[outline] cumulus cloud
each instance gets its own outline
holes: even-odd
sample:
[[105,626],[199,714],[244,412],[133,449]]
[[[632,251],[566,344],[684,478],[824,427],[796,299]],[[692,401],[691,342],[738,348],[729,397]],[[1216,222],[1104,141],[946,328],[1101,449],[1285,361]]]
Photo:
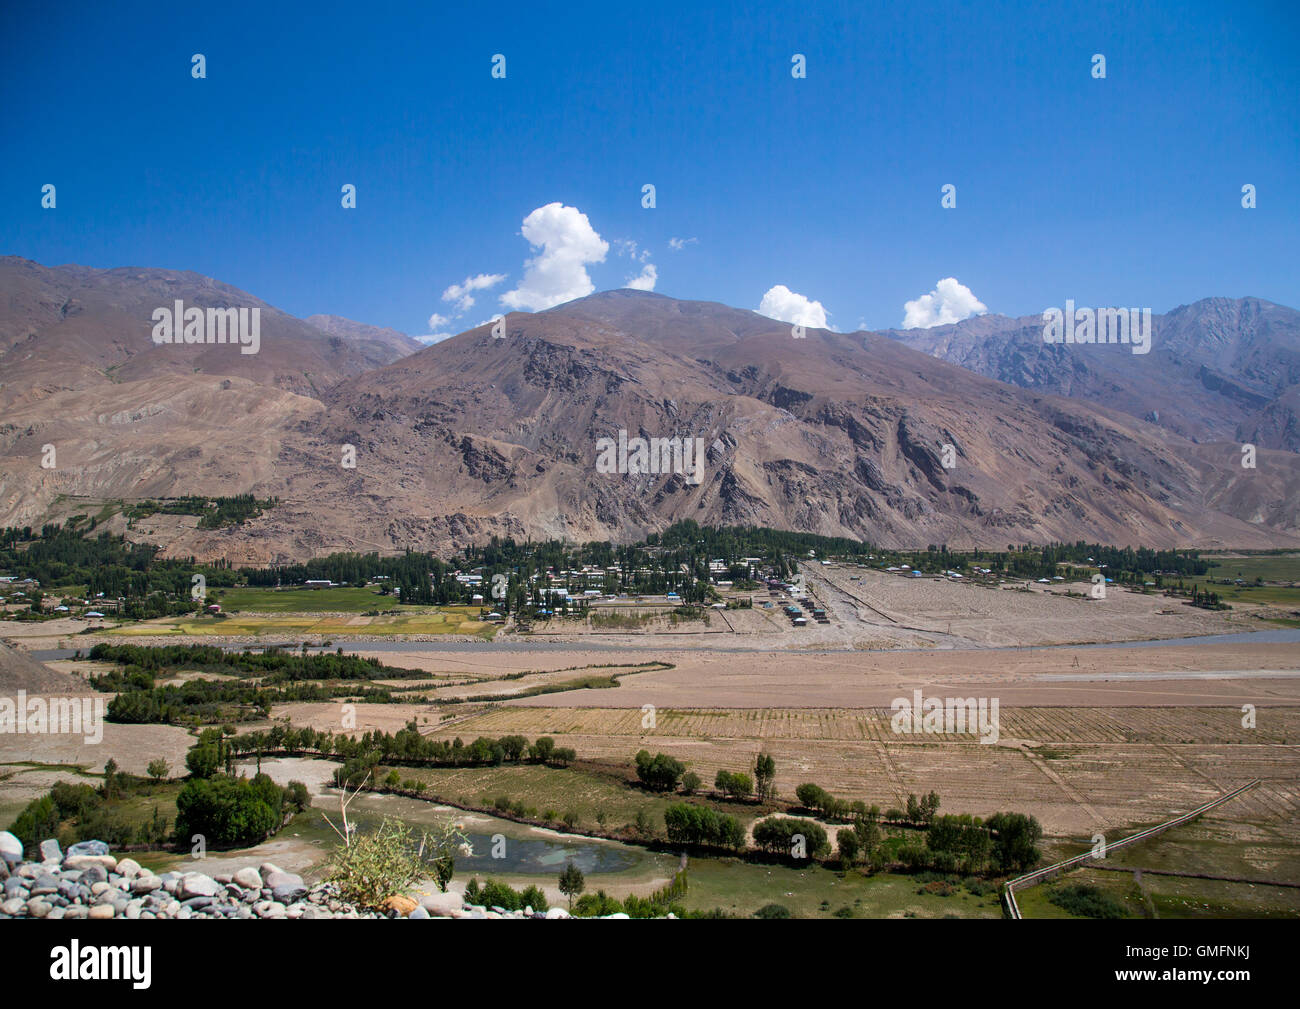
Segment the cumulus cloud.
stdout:
[[784,285],[779,284],[772,287],[763,297],[757,310],[759,314],[782,321],[813,328],[827,329],[827,314],[822,304],[790,290]]
[[969,317],[987,312],[987,307],[979,301],[970,289],[950,276],[939,281],[933,291],[915,300],[904,302],[905,315],[902,325],[903,329],[918,328],[930,328],[935,326],[959,322]]
[[592,293],[594,286],[587,271],[587,265],[603,262],[610,247],[592,227],[586,215],[577,209],[555,202],[533,210],[523,221],[522,234],[538,254],[526,261],[524,276],[518,287],[501,295],[500,302],[508,308],[529,311],[543,310]]
[[462,283],[450,285],[442,294],[442,301],[453,303],[457,314],[462,314],[476,304],[472,292],[489,289],[507,279],[504,274],[480,274],[475,276],[467,277]]
[[634,290],[645,291],[653,291],[657,281],[657,269],[653,263],[645,265],[638,276],[628,278],[625,283],[626,287]]
[[431,330],[439,330],[446,326],[452,321],[452,317],[442,315],[435,312],[429,318],[428,325]]
[[698,243],[698,239],[693,237],[686,239],[675,237],[671,237],[668,243],[671,250],[676,251],[680,251],[688,245]]

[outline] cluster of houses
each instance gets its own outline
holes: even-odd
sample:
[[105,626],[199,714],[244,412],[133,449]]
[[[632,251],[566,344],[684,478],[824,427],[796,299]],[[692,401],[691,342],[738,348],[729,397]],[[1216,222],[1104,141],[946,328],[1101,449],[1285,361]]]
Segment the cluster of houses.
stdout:
[[[794,601],[781,608],[795,628],[806,627],[808,623],[808,612],[816,623],[829,624],[829,617],[824,607],[815,606],[813,598],[798,586],[770,577],[766,582],[769,594],[780,598],[783,593],[790,593]],[[763,604],[763,608],[772,608],[774,604],[770,601]]]
[[96,619],[105,617],[105,610],[119,611],[122,600],[105,599],[102,591],[89,599],[69,597],[57,601],[53,598],[40,597],[40,581],[30,578],[19,578],[15,576],[0,576],[0,606],[13,605],[27,605],[40,598],[43,611],[78,619]]

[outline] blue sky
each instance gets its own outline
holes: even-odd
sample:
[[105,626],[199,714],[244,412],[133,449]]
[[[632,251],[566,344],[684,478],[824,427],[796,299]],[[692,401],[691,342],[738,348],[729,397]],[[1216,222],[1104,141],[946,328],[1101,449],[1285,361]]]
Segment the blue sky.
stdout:
[[[754,308],[776,284],[822,306],[838,330],[900,326],[905,306],[951,276],[988,310],[1022,316],[1065,303],[1169,308],[1210,295],[1257,296],[1300,307],[1300,15],[1294,2],[1155,5],[1135,2],[941,4],[465,4],[209,4],[200,12],[137,3],[38,4],[9,0],[0,16],[0,78],[5,110],[0,178],[0,251],[45,262],[189,269],[229,282],[299,316],[323,311],[422,335],[437,312],[447,332],[473,326],[509,306],[534,307],[578,290],[618,288],[653,264],[657,292]],[[443,292],[470,277],[500,276],[459,307]],[[343,183],[357,185],[357,209],[339,206]],[[57,185],[57,209],[40,208],[43,184]],[[1257,186],[1257,209],[1241,208],[1241,185]],[[191,54],[207,57],[207,79],[191,77]],[[791,77],[792,54],[807,56],[807,78]],[[956,185],[957,208],[940,207],[942,185]],[[1092,54],[1106,55],[1106,79],[1092,77]],[[656,208],[641,207],[644,183],[656,186]],[[506,55],[505,79],[490,76],[495,53]],[[551,203],[567,209],[525,218]]]

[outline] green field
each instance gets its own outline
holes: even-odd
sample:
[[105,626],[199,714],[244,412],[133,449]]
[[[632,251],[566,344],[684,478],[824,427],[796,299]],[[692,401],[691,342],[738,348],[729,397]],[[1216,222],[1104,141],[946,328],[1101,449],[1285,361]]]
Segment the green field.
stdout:
[[[1283,554],[1279,555],[1219,556],[1204,556],[1212,566],[1206,576],[1184,580],[1217,593],[1223,601],[1230,604],[1237,602],[1286,607],[1293,606],[1300,607],[1300,585],[1293,586],[1289,583],[1300,583],[1300,554]],[[1246,585],[1220,584],[1225,580],[1243,579]],[[1264,584],[1254,584],[1256,578],[1261,578]]]
[[364,616],[359,613],[326,615],[320,611],[239,612],[223,617],[201,616],[166,617],[116,627],[106,633],[124,637],[175,636],[300,636],[326,639],[349,635],[418,635],[461,634],[492,638],[500,625],[480,621],[478,607],[410,607],[392,615]]
[[209,601],[219,602],[225,610],[249,611],[259,613],[310,613],[315,612],[362,613],[367,611],[399,609],[396,597],[381,595],[376,589],[367,587],[343,587],[320,589],[291,588],[285,589],[231,587],[214,589],[209,594]]
[[959,885],[949,897],[919,892],[923,884],[915,877],[885,873],[867,877],[858,872],[842,873],[820,866],[801,868],[773,864],[749,863],[742,860],[691,857],[688,867],[689,889],[684,903],[690,910],[708,911],[717,908],[746,918],[765,905],[775,903],[784,906],[797,918],[831,918],[838,909],[848,907],[855,917],[996,918],[1003,916],[997,892],[978,897]]
[[1016,890],[1016,900],[1024,919],[1070,919],[1079,917],[1051,902],[1049,896],[1056,887],[1064,885],[1083,884],[1094,885],[1124,908],[1126,918],[1146,918],[1145,902],[1134,885],[1132,878],[1129,874],[1100,871],[1084,868],[1069,873],[1059,881]]
[[1242,578],[1250,582],[1259,576],[1266,582],[1300,582],[1300,553],[1235,556],[1202,555],[1203,559],[1211,564],[1210,578]]

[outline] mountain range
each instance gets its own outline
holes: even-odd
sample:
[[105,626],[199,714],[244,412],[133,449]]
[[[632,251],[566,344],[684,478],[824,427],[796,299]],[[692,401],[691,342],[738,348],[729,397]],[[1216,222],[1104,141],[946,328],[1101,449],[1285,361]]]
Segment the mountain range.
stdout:
[[[446,549],[497,535],[628,541],[687,517],[708,524],[754,524],[860,538],[890,546],[1006,547],[1010,543],[1087,539],[1132,546],[1300,546],[1300,445],[1296,417],[1300,370],[1300,312],[1262,300],[1210,298],[1155,317],[1152,351],[1134,356],[1126,346],[1043,344],[1041,318],[987,315],[928,330],[843,333],[793,327],[746,310],[630,290],[603,292],[538,313],[514,313],[428,347],[392,331],[322,314],[298,319],[246,293],[197,274],[156,269],[56,267],[0,257],[0,525],[36,525],[113,500],[246,493],[279,498],[279,505],[237,527],[202,529],[184,516],[157,516],[129,531],[174,553],[266,564],[340,550]],[[261,308],[260,351],[243,355],[235,345],[154,344],[150,313],[179,299],[187,306]],[[597,441],[625,437],[700,439],[706,456],[698,484],[683,472],[602,473],[595,466]],[[1254,444],[1254,468],[1243,466],[1242,442]]]

